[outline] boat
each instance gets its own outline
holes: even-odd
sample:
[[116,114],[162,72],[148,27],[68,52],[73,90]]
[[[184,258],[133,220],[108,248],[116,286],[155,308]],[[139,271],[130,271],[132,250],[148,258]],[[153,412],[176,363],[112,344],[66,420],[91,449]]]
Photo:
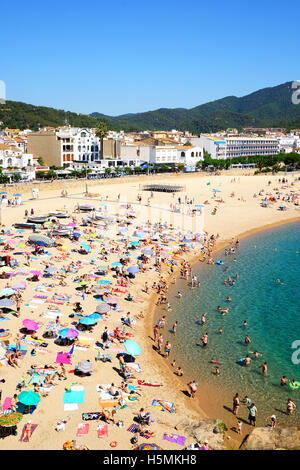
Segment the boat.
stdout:
[[21,222],[19,223],[15,223],[13,224],[16,229],[41,229],[43,228],[42,225],[33,223],[25,222]]
[[49,212],[48,216],[51,217],[62,218],[66,218],[70,217],[68,213],[67,212],[51,211],[53,212]]
[[48,221],[49,221],[50,218],[47,216],[31,216],[27,218],[27,222],[31,223],[42,224]]

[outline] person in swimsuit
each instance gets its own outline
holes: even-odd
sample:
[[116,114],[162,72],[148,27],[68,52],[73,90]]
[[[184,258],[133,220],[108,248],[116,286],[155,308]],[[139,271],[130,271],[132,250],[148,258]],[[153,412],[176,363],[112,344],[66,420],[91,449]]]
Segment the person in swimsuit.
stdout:
[[192,381],[187,384],[189,388],[190,396],[192,398],[194,398],[195,394],[197,390],[197,386],[195,380]]
[[288,415],[292,415],[292,414],[296,407],[295,403],[289,398],[288,397],[287,406],[287,413]]
[[240,402],[238,393],[237,392],[233,398],[233,414],[237,416],[238,415],[238,411],[240,406]]
[[27,437],[27,441],[29,441],[30,440],[32,431],[32,427],[31,420],[30,420],[26,423],[25,427],[24,436],[24,440],[26,436]]

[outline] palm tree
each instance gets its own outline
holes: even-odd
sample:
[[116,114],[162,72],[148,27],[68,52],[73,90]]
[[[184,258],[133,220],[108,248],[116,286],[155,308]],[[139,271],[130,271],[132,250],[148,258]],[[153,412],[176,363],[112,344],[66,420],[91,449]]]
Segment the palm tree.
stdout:
[[96,129],[95,134],[100,140],[101,144],[100,153],[100,159],[103,159],[103,141],[106,136],[107,138],[108,133],[108,129],[106,123],[100,121]]

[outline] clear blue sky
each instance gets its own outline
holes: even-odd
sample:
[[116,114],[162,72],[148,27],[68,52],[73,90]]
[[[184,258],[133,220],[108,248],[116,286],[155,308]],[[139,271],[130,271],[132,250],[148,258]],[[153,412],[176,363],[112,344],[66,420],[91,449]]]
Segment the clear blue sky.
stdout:
[[300,5],[293,1],[253,0],[249,2],[234,0],[217,0],[208,2],[201,0],[154,0],[146,2],[134,0],[68,0],[45,2],[16,0],[2,3],[0,11],[1,18],[0,41],[0,80],[6,81],[7,99],[86,113],[96,111],[112,115],[152,110],[161,107],[191,107],[229,95],[242,96],[258,89],[292,80],[300,79],[299,62],[299,21]]

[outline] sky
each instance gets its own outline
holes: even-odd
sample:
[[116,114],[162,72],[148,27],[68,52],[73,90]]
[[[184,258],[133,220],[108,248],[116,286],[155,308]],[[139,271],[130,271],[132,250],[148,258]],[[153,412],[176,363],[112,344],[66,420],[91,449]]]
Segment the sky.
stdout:
[[265,87],[275,86],[285,82],[300,79],[299,63],[299,48],[300,38],[298,28],[300,5],[293,1],[255,0],[244,2],[236,0],[217,0],[208,2],[204,0],[153,0],[149,1],[125,0],[72,0],[41,2],[36,0],[0,2],[0,79],[6,84],[6,99],[83,113],[98,112],[109,115],[142,112],[164,107],[173,108],[181,107],[189,108],[230,95],[242,96]]

